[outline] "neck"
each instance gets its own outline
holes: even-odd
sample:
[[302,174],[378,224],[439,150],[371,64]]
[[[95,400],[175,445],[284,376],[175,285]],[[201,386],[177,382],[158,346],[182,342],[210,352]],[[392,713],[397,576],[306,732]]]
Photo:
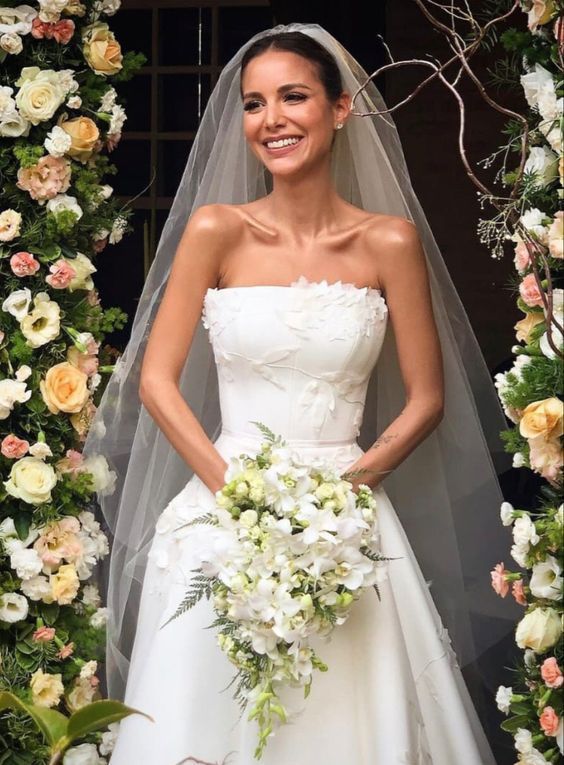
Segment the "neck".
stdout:
[[317,237],[326,233],[334,227],[336,219],[336,208],[339,198],[330,175],[330,166],[328,161],[317,168],[308,170],[303,176],[287,178],[274,176],[273,190],[268,196],[269,203],[268,207],[271,219],[279,230],[294,244],[301,247],[315,241]]

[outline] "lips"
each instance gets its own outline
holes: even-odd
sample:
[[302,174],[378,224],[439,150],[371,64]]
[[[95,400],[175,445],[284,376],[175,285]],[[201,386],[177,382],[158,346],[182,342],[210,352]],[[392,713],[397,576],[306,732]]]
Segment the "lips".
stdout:
[[296,143],[290,144],[277,148],[269,148],[267,145],[267,141],[263,142],[263,146],[270,155],[277,156],[283,156],[290,153],[298,147],[302,142],[304,136],[290,135],[285,136],[281,136],[274,138],[268,139],[268,141],[277,141],[291,138],[295,138],[299,139]]

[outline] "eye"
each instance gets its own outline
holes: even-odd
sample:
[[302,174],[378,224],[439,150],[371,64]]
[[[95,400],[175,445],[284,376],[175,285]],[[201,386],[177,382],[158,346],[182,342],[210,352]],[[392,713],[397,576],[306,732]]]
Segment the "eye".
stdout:
[[249,111],[255,108],[260,105],[260,102],[259,102],[255,100],[252,100],[245,103],[243,108],[245,111]]
[[288,93],[286,96],[287,99],[296,100],[301,101],[306,99],[306,95],[299,93],[295,92],[297,93]]

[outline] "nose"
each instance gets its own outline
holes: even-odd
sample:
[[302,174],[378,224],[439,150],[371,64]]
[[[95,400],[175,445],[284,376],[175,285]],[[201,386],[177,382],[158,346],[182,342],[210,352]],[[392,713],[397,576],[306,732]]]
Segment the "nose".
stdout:
[[264,113],[265,126],[269,128],[274,128],[280,125],[284,124],[284,118],[279,106],[276,102],[274,102],[266,106]]

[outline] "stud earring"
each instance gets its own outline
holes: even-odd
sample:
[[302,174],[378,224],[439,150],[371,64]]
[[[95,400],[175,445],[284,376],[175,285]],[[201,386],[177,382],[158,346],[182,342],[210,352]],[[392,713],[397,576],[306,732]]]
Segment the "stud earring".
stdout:
[[343,128],[344,124],[345,123],[340,122],[335,125],[335,129],[339,130],[339,129]]

